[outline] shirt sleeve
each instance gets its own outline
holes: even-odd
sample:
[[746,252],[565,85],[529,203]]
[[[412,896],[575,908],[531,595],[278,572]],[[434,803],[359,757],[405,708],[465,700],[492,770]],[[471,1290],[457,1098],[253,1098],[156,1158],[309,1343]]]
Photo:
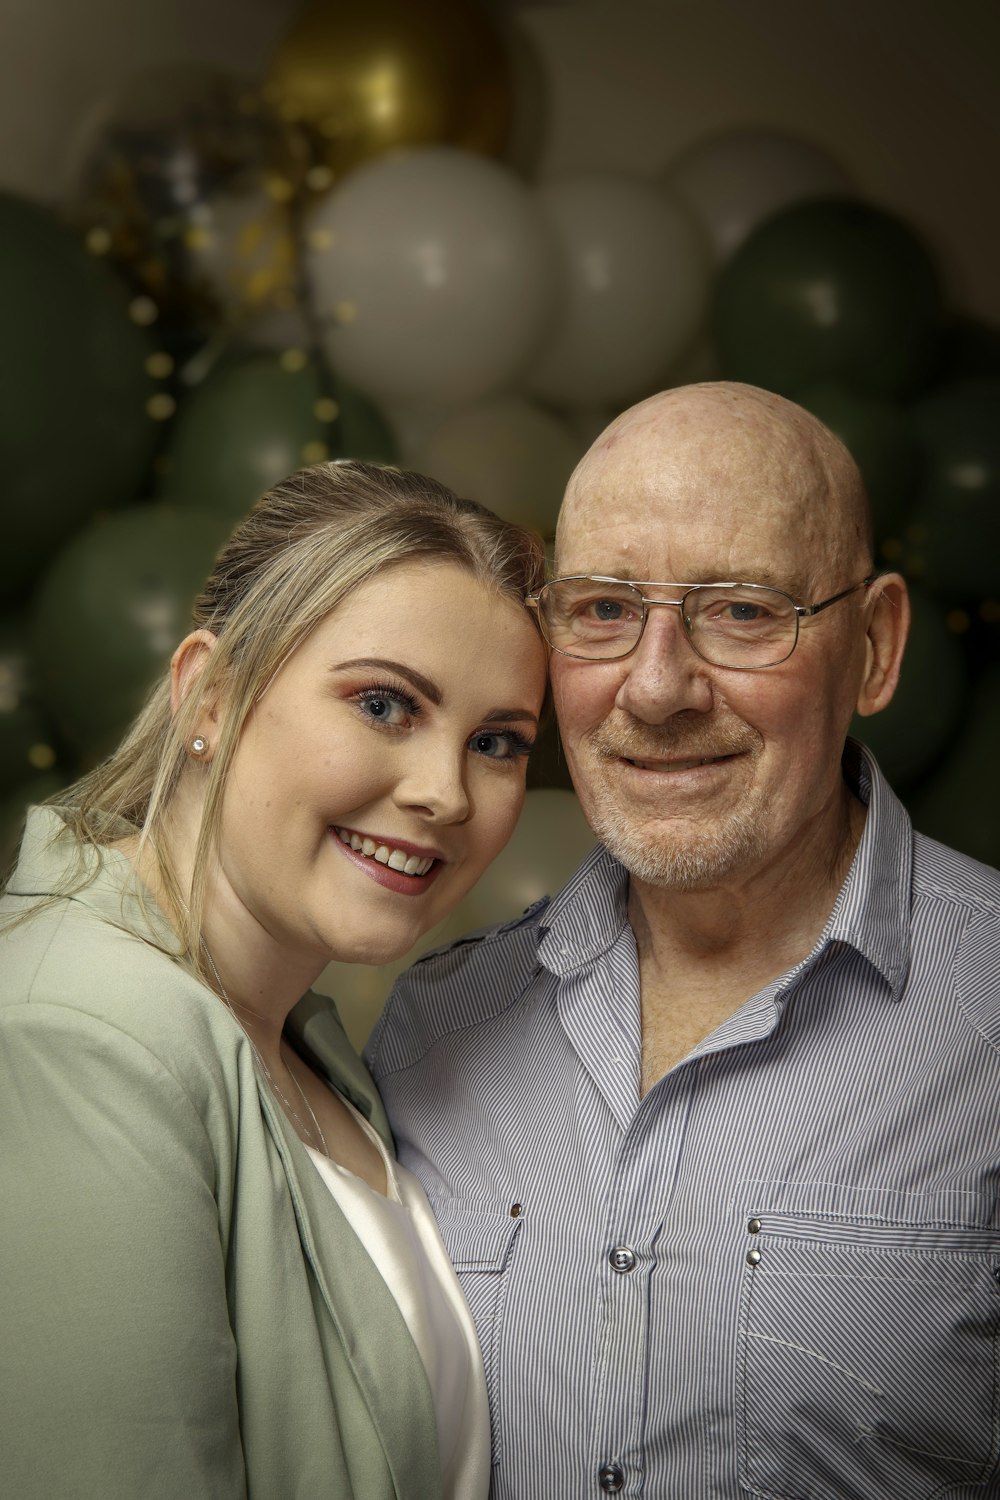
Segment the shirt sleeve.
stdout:
[[138,1040],[104,1021],[58,1005],[13,1006],[0,1015],[0,1441],[4,1491],[25,1500],[48,1500],[57,1495],[101,1496],[103,1500],[174,1500],[189,1493],[203,1500],[233,1500],[246,1494],[236,1390],[236,1351],[227,1309],[224,1250],[218,1205],[216,1157],[201,1116],[181,1081]]

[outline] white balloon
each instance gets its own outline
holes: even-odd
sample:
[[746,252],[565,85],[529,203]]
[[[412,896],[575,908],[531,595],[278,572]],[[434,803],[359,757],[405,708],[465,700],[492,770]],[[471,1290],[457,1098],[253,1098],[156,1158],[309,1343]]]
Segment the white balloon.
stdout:
[[683,354],[705,323],[708,303],[710,257],[700,229],[686,207],[653,186],[608,174],[557,179],[538,188],[540,203],[562,247],[566,295],[553,331],[525,380],[526,389],[541,398],[568,405],[618,404],[655,391],[669,366]]
[[565,422],[520,396],[503,395],[452,412],[425,439],[412,456],[413,467],[438,479],[461,495],[488,506],[504,518],[539,531],[545,537],[553,534],[567,480],[584,449]]
[[665,188],[687,203],[708,234],[717,263],[725,262],[758,224],[787,205],[810,198],[856,196],[857,189],[843,166],[819,146],[777,130],[731,130],[701,139],[674,160],[661,179]]
[[382,158],[356,171],[317,205],[307,227],[307,267],[316,309],[327,325],[326,347],[333,368],[357,388],[374,397],[454,404],[473,400],[510,385],[529,362],[545,332],[556,292],[557,258],[553,241],[533,195],[509,169],[479,156],[449,148],[431,147]]

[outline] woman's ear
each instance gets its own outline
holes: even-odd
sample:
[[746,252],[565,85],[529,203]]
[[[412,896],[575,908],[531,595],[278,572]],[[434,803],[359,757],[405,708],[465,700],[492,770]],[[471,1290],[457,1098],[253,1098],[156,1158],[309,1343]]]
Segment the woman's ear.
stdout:
[[900,574],[888,574],[877,577],[870,587],[870,613],[867,626],[865,668],[856,706],[859,716],[869,716],[883,709],[891,700],[897,684],[910,624],[910,605],[905,581]]
[[[173,654],[170,665],[171,699],[171,711],[176,715],[197,685],[217,643],[216,635],[205,629],[199,629],[185,637]],[[216,704],[206,702],[204,706],[205,725],[199,723],[196,727],[198,733],[205,738],[209,729],[217,720]]]

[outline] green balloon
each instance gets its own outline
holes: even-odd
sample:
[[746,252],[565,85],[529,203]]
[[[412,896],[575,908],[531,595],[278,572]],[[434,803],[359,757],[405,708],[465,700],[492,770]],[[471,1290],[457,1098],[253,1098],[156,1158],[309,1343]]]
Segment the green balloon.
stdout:
[[191,607],[224,536],[220,521],[163,505],[135,506],[83,530],[59,555],[43,579],[34,604],[32,638],[38,683],[47,707],[66,740],[87,759],[98,759],[115,747],[169,661],[173,649],[191,628]]
[[1000,599],[1000,379],[960,381],[933,391],[911,409],[911,422],[922,465],[912,518],[904,534],[908,550],[903,563],[936,591],[948,597],[966,600]]
[[942,344],[940,358],[935,378],[937,383],[949,383],[957,380],[985,378],[1000,378],[1000,330],[990,325],[971,318],[958,318],[946,331]]
[[22,618],[0,619],[0,795],[55,764],[57,758],[52,727],[43,710],[33,678],[27,622]]
[[180,505],[223,514],[231,523],[243,517],[258,496],[294,470],[327,458],[350,457],[388,463],[396,462],[395,447],[387,426],[371,403],[354,391],[338,385],[332,398],[317,367],[311,363],[289,370],[278,356],[260,353],[220,365],[188,397],[179,411],[171,442],[163,459],[159,493]]
[[987,669],[976,686],[968,723],[944,765],[911,800],[910,809],[916,829],[991,865],[1000,866],[1000,786],[996,775],[997,745],[1000,740],[1000,664]]
[[801,388],[830,378],[872,395],[900,395],[920,388],[932,370],[943,321],[943,295],[937,272],[923,244],[905,224],[887,212],[853,200],[825,200],[796,204],[766,221],[748,238],[720,273],[716,293],[715,332],[724,375],[794,397]]
[[797,394],[797,401],[827,425],[850,451],[862,474],[870,500],[876,542],[897,537],[912,500],[917,467],[917,446],[903,407],[889,398],[858,393],[841,384],[829,382],[808,387]]
[[897,690],[887,707],[874,716],[854,719],[851,732],[870,747],[889,781],[896,786],[908,786],[941,756],[951,741],[965,709],[968,695],[968,671],[964,652],[958,637],[949,627],[942,606],[918,588],[911,588],[912,624]]
[[15,196],[0,193],[0,450],[4,479],[4,537],[0,555],[0,596],[8,607],[27,593],[46,560],[89,514],[134,498],[143,481],[160,430],[145,408],[154,387],[144,368],[153,347],[146,333],[129,318],[129,291],[47,211]]

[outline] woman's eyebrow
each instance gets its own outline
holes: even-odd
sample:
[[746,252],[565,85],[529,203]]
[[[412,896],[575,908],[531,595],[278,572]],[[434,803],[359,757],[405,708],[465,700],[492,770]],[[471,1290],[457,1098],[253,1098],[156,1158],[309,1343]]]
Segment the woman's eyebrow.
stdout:
[[373,658],[356,658],[332,664],[331,671],[356,670],[389,671],[404,677],[435,705],[439,706],[442,700],[441,690],[433,682],[411,667],[391,659]]
[[501,708],[492,710],[489,714],[484,715],[481,722],[485,724],[499,723],[512,720],[529,722],[537,726],[539,721],[537,716],[525,708]]

